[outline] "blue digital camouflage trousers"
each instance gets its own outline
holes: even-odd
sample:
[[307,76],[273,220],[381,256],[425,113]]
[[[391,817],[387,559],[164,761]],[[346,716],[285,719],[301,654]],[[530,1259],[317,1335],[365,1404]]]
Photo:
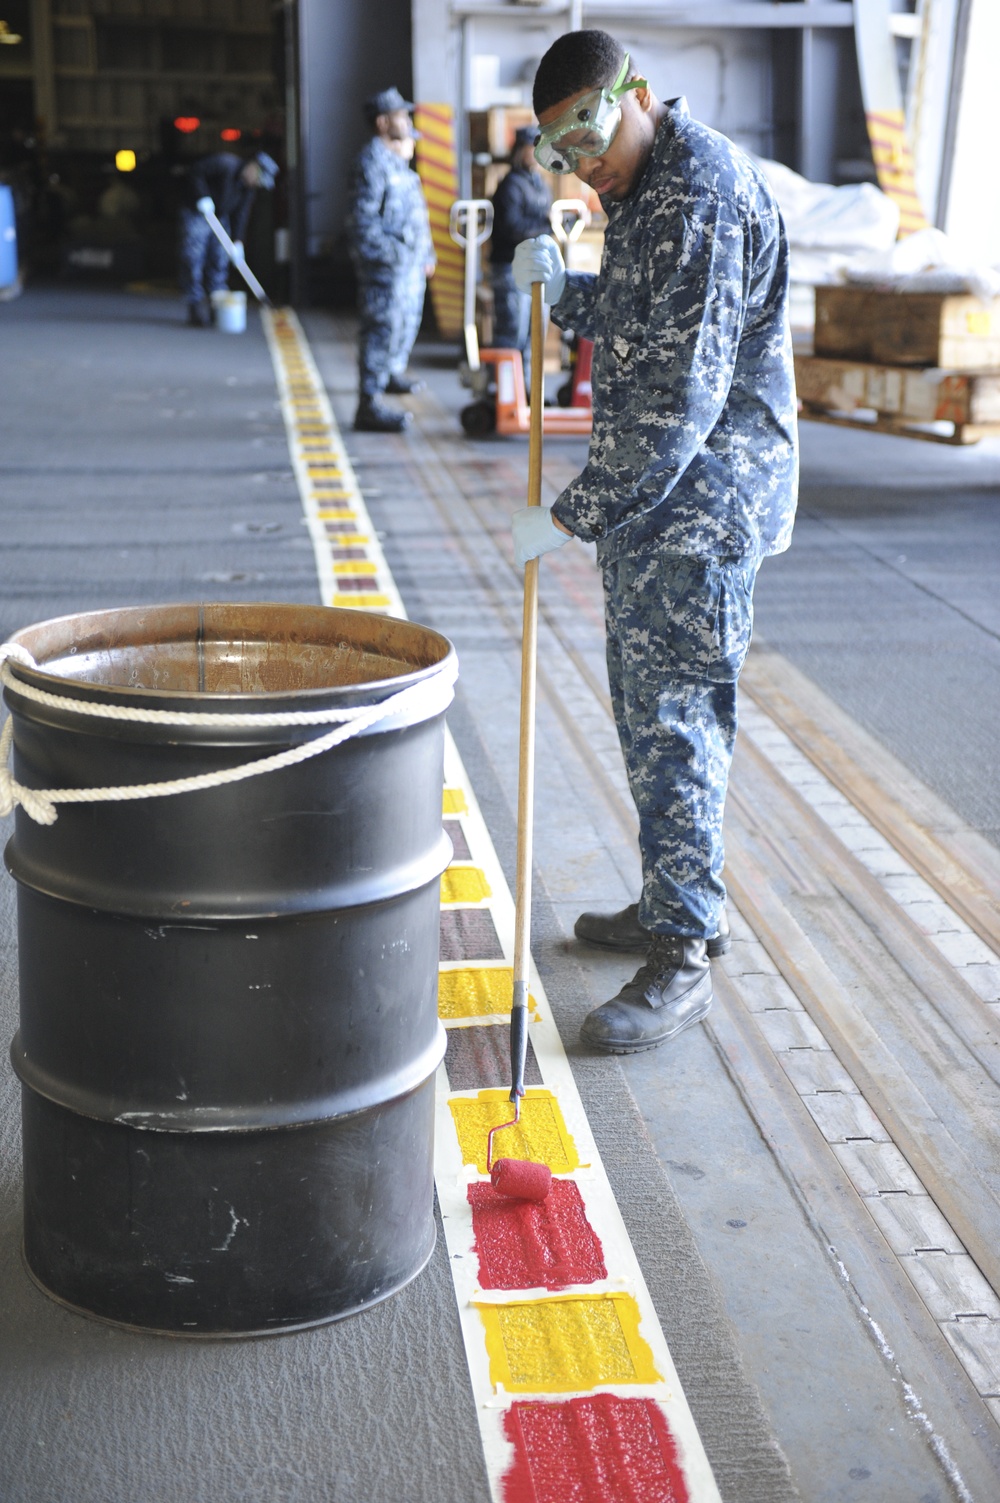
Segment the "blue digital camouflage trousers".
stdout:
[[402,375],[407,366],[421,321],[426,283],[422,265],[402,270],[392,277],[359,277],[357,289],[359,320],[359,389],[362,396],[373,397],[384,391],[391,375]]
[[608,667],[613,707],[631,790],[639,816],[643,884],[639,920],[651,932],[707,938],[716,933],[725,898],[722,820],[737,726],[737,681],[750,643],[756,560],[726,561],[668,554],[626,556],[604,566]]
[[514,281],[512,263],[496,263],[491,266],[490,277],[493,294],[494,309],[492,345],[496,348],[516,348],[525,354],[530,344],[530,299],[519,291]]
[[[182,296],[189,303],[199,303],[213,292],[225,289],[228,283],[228,256],[204,217],[199,211],[185,207],[181,210],[179,232],[179,279]],[[229,233],[228,218],[220,218],[223,228]]]

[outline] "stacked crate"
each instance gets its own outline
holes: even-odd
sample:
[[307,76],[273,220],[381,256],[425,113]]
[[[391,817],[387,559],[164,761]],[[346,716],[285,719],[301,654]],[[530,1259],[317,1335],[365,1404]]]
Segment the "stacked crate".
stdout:
[[796,354],[796,377],[804,417],[965,445],[988,435],[1000,436],[1000,299],[984,301],[972,296],[935,293],[910,293],[858,287],[817,287],[814,351]]

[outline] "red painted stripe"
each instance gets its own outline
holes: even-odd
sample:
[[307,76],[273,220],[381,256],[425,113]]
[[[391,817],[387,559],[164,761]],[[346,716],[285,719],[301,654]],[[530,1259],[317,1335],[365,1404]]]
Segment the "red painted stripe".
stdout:
[[555,1179],[544,1202],[512,1201],[501,1196],[487,1183],[473,1183],[468,1190],[480,1269],[480,1285],[485,1289],[511,1290],[543,1287],[554,1291],[576,1284],[588,1284],[608,1276],[601,1245],[586,1216],[579,1190],[573,1181]]
[[515,1460],[503,1479],[504,1503],[690,1503],[690,1495],[678,1457],[676,1444],[661,1408],[651,1399],[624,1399],[606,1393],[555,1403],[540,1401],[514,1401],[504,1418],[505,1435],[515,1449]]

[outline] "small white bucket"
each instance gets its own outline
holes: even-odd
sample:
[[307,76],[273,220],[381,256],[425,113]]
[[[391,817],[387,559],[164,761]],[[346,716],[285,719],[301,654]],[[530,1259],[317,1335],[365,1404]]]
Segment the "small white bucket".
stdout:
[[212,299],[215,315],[216,327],[223,332],[235,334],[245,332],[247,315],[247,300],[245,291],[235,290],[215,294]]

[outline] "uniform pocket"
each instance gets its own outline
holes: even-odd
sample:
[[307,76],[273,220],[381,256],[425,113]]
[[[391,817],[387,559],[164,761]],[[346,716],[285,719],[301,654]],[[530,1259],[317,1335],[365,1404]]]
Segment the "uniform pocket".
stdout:
[[622,641],[624,654],[641,660],[644,674],[719,683],[735,682],[743,666],[750,642],[753,620],[753,587],[756,570],[754,563],[678,557],[674,555],[649,555],[623,559],[604,571],[609,614]]

